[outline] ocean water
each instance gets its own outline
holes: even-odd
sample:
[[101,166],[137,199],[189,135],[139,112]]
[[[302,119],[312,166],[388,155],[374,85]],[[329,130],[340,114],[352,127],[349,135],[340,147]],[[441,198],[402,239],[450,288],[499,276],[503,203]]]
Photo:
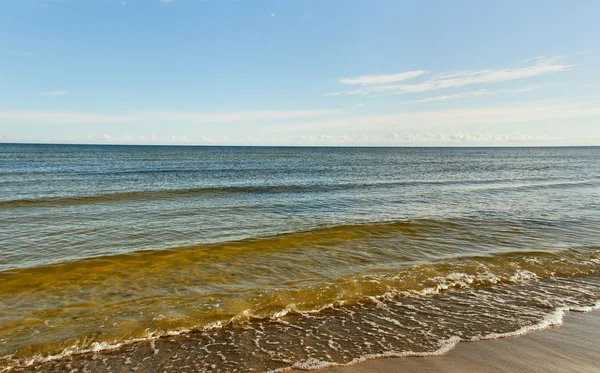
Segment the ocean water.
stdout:
[[565,310],[589,310],[600,306],[600,147],[563,148],[305,148],[18,145],[0,144],[0,371],[78,371],[261,372],[343,365],[378,356],[424,356],[442,353],[461,340],[475,340],[519,334],[559,323]]

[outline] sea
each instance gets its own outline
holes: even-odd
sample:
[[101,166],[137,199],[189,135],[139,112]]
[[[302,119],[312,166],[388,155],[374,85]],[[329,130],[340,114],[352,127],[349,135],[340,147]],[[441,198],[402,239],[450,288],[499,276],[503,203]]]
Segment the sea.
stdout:
[[600,147],[430,148],[240,147],[0,144],[0,372],[276,372],[350,365],[369,358],[441,355],[461,341],[474,341],[518,335],[560,324],[565,311],[589,311],[600,306]]

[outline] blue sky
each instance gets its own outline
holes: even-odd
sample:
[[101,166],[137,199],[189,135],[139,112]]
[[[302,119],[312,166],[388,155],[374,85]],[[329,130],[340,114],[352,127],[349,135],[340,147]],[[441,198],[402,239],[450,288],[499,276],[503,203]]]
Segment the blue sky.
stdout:
[[0,142],[322,145],[600,145],[600,29],[598,1],[391,1],[279,0],[3,0],[0,15]]

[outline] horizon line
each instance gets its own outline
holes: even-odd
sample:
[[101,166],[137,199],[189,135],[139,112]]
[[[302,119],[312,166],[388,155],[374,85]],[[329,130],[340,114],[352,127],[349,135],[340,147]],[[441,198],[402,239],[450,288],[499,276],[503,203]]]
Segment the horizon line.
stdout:
[[247,148],[251,147],[256,148],[563,148],[572,147],[583,148],[600,147],[600,144],[596,145],[546,145],[542,144],[538,145],[443,145],[247,145],[236,144],[232,145],[220,144],[142,144],[120,143],[65,143],[43,142],[0,142],[0,146],[7,145],[45,145],[68,146],[115,146],[150,147],[154,146],[159,147],[232,147]]

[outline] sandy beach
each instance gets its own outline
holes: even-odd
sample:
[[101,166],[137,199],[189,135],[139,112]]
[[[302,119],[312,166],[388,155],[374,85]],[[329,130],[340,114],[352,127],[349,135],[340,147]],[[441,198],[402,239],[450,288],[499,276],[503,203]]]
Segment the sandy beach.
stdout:
[[[368,372],[393,373],[399,372],[410,373],[445,372],[449,373],[484,372],[600,372],[600,310],[587,313],[569,312],[565,315],[563,324],[559,327],[555,327],[532,333],[523,336],[476,342],[461,342],[446,355],[436,357],[418,358],[386,358],[370,360],[352,366],[332,368],[321,370],[325,373],[364,373]],[[301,371],[291,371],[297,373]]]

